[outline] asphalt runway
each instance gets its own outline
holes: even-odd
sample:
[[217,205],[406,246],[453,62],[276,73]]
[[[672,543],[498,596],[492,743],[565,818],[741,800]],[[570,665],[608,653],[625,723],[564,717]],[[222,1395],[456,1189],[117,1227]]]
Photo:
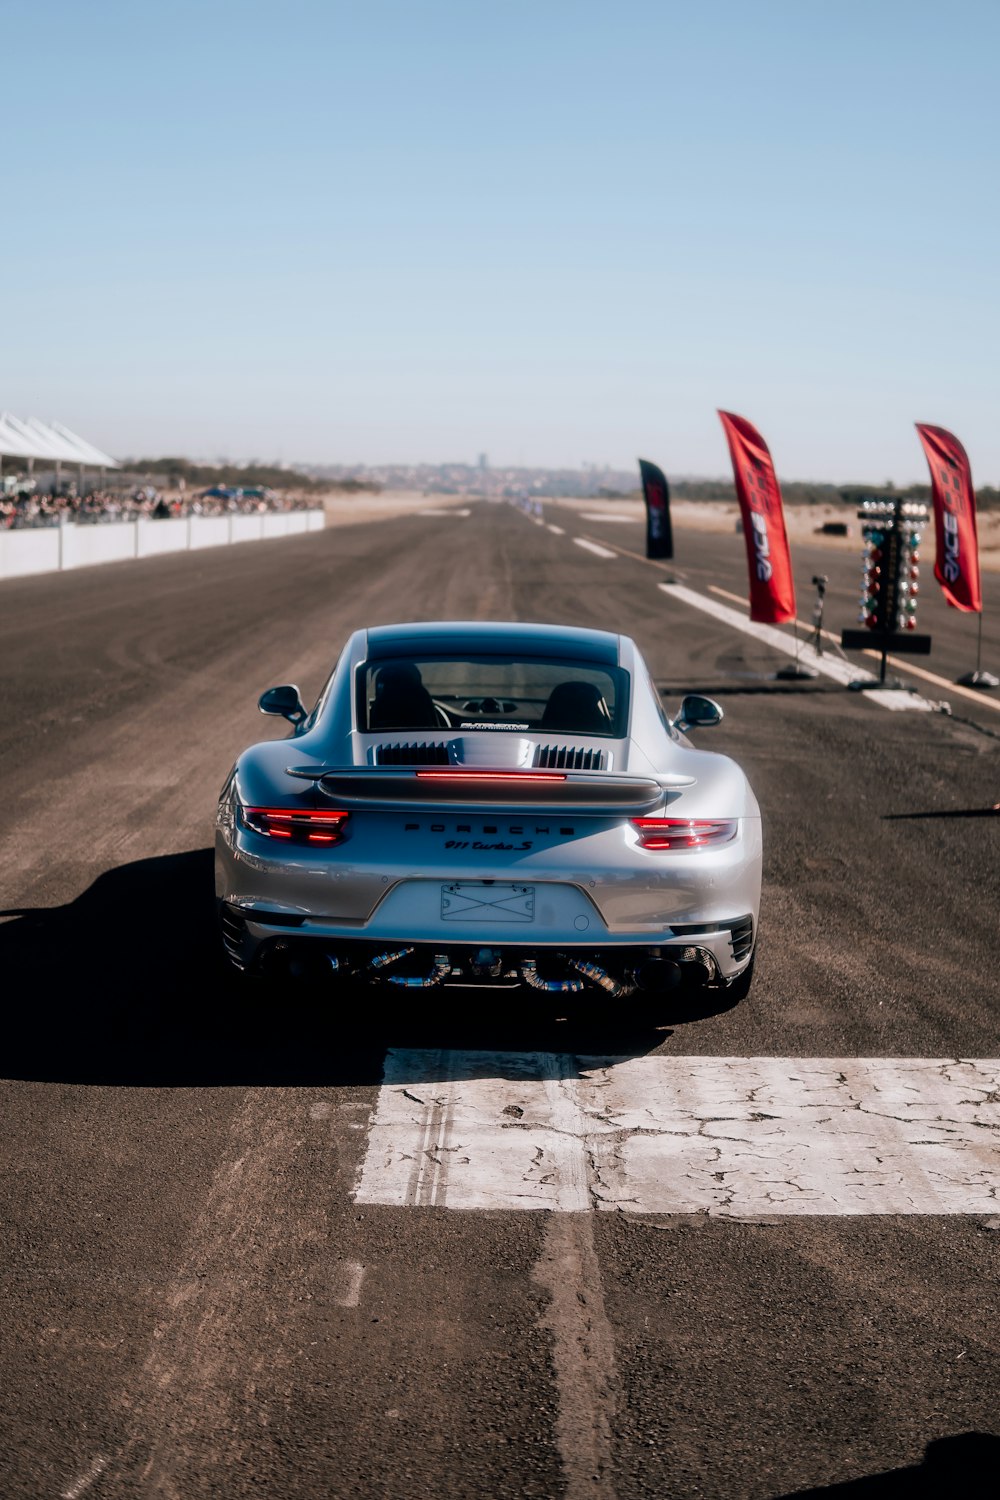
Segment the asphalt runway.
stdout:
[[[515,1111],[545,1106],[538,1128],[559,1133],[596,1078],[619,1082],[756,1067],[798,1076],[836,1059],[836,1080],[875,1059],[874,1079],[914,1058],[961,1082],[961,1060],[997,1059],[1000,712],[915,678],[920,693],[954,711],[896,712],[830,681],[776,683],[781,654],[659,589],[668,574],[700,593],[745,591],[741,539],[681,532],[676,562],[659,569],[640,559],[641,530],[552,511],[560,536],[508,506],[473,504],[467,516],[409,516],[297,538],[7,582],[0,586],[0,751],[4,861],[0,935],[7,1015],[0,1156],[3,1174],[0,1494],[6,1497],[304,1497],[759,1497],[952,1494],[995,1472],[1000,1441],[1000,1205],[997,1187],[1000,1097],[979,1088],[948,1105],[995,1164],[965,1181],[979,1208],[882,1212],[774,1210],[745,1217],[606,1202],[574,1212],[449,1206],[447,1193],[400,1204],[363,1189],[374,1172],[389,1083],[496,1102],[502,1116],[479,1119],[475,1142],[489,1153]],[[315,697],[349,631],[362,624],[443,617],[552,621],[619,629],[636,636],[669,703],[690,686],[718,692],[727,718],[698,743],[736,756],[749,772],[765,817],[765,885],[757,979],[747,1000],[716,1013],[562,1013],[515,995],[474,1010],[439,995],[390,1006],[287,992],[249,1002],[224,974],[215,951],[210,844],[216,792],[241,747],[278,729],[254,707],[263,687],[291,680]],[[928,575],[920,621],[936,640],[925,667],[946,681],[971,665],[974,625],[940,606]],[[804,619],[812,571],[831,575],[827,626],[854,625],[857,558],[803,547],[795,559]],[[986,666],[998,669],[998,582],[987,575]],[[932,1093],[927,1142],[945,1112]],[[590,537],[610,558],[575,545]]]

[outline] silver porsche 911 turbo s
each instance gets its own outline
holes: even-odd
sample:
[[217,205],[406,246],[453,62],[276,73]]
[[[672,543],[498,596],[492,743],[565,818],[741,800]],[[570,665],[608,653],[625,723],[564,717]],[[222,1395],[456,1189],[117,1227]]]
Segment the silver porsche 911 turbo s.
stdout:
[[675,987],[745,994],[752,974],[761,884],[760,811],[744,772],[729,758],[693,748],[683,731],[719,721],[723,711],[709,699],[689,695],[671,721],[633,640],[612,633],[544,625],[447,622],[378,627],[353,633],[311,713],[293,686],[271,688],[260,698],[260,710],[290,720],[291,736],[251,746],[239,757],[220,794],[217,823],[216,881],[224,946],[235,968],[259,975],[343,978],[412,990],[448,985],[525,986],[551,994],[602,991],[611,998]]

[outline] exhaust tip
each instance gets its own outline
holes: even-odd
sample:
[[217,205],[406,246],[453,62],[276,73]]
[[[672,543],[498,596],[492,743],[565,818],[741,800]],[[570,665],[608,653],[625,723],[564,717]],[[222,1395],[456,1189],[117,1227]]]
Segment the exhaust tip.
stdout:
[[682,966],[678,963],[662,959],[652,959],[641,965],[637,972],[637,979],[642,989],[658,991],[669,991],[679,987],[684,977]]

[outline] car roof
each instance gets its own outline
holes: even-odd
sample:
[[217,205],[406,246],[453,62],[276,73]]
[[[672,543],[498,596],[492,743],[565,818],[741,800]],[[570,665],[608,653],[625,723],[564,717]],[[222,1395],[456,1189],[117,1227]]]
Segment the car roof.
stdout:
[[595,664],[617,666],[620,659],[620,637],[614,633],[583,628],[540,624],[474,621],[470,622],[423,622],[374,627],[367,631],[369,660],[399,656],[434,655],[532,657],[587,661]]

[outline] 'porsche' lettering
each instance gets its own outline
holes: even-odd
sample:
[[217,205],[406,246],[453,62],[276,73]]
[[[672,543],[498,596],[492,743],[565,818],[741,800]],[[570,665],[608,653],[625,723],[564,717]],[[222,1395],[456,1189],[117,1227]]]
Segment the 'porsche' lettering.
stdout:
[[[513,824],[502,827],[496,824],[483,824],[478,827],[479,837],[461,838],[460,835],[474,835],[477,831],[473,824],[463,823],[450,826],[444,823],[423,824],[416,822],[408,822],[404,824],[404,832],[428,831],[437,834],[452,832],[455,836],[446,838],[444,848],[451,850],[471,849],[487,851],[522,852],[534,847],[533,840],[526,835],[551,836],[553,831],[552,825],[536,825],[532,827],[521,824]],[[576,828],[570,826],[559,826],[556,831],[559,837],[574,837]],[[488,841],[488,835],[501,835],[497,842]]]

